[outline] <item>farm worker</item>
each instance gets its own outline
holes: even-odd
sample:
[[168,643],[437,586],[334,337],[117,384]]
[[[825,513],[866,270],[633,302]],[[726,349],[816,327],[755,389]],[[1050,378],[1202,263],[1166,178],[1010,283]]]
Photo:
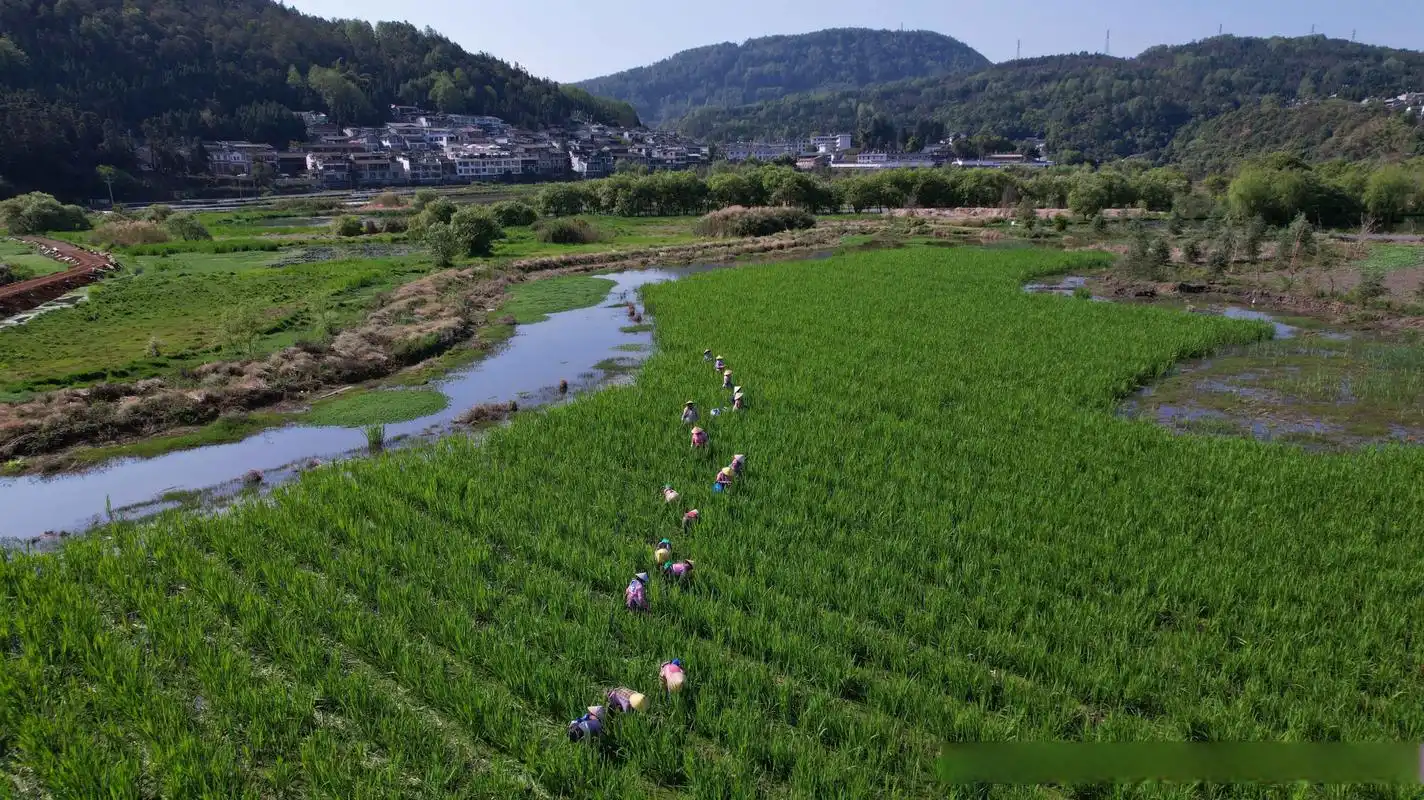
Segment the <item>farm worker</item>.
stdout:
[[694,401],[690,400],[685,403],[681,418],[683,424],[692,424],[698,421],[699,415]]
[[661,490],[665,503],[673,503],[678,499],[679,495],[670,485],[664,485]]
[[623,713],[629,713],[634,711],[645,712],[649,706],[645,695],[624,687],[620,687],[608,691],[607,695],[610,709]]
[[601,706],[590,706],[586,714],[570,722],[568,729],[568,737],[571,742],[576,742],[586,739],[592,739],[601,736],[602,730],[602,719],[607,711]]
[[714,483],[713,490],[716,492],[721,492],[726,490],[730,487],[733,477],[733,471],[729,466],[720,471]]
[[694,427],[691,432],[691,443],[694,448],[707,447],[709,437],[705,430],[698,427]]
[[670,693],[677,693],[681,690],[685,677],[680,659],[676,659],[663,663],[660,667],[660,675],[664,688]]
[[732,380],[732,374],[731,370],[725,370],[723,373],[723,381],[722,388],[732,388],[733,385]]
[[700,512],[696,509],[692,509],[685,513],[682,518],[682,528],[685,533],[690,527],[698,521],[700,517]]
[[663,571],[665,576],[679,582],[685,582],[690,576],[694,567],[694,562],[690,560],[683,560],[685,561],[670,562],[663,565]]
[[722,357],[718,356],[715,360],[714,365],[714,369],[719,372],[722,372],[726,367],[726,363]]
[[703,351],[704,361],[711,361],[713,358],[713,353],[709,348]]
[[656,564],[661,565],[666,563],[671,560],[672,554],[672,545],[669,539],[664,538],[659,541],[656,546],[654,555]]
[[730,467],[734,475],[740,476],[745,469],[746,461],[746,456],[742,454],[736,454],[733,458]]
[[745,409],[744,398],[742,394],[735,394],[732,403],[732,411],[740,411]]
[[641,572],[636,574],[625,589],[625,605],[628,610],[637,611],[647,611],[649,608],[645,590],[648,577],[647,573]]

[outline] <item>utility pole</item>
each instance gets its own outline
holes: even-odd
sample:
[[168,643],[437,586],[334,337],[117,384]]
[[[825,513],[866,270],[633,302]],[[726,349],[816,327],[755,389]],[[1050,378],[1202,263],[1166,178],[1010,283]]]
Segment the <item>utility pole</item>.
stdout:
[[1224,27],[1222,23],[1219,23],[1218,30],[1218,36],[1222,35],[1223,31],[1223,27]]
[[1110,46],[1110,29],[1107,29],[1105,36],[1105,50],[1104,48],[1105,55],[1111,55]]

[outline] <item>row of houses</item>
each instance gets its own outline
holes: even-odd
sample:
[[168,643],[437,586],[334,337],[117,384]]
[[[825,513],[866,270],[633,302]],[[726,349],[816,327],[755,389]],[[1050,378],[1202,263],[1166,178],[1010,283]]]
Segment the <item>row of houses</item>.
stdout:
[[616,129],[600,125],[579,125],[568,130],[556,128],[538,132],[520,130],[494,117],[429,113],[412,106],[392,106],[392,121],[381,127],[335,127],[321,113],[302,112],[308,127],[308,141],[281,151],[268,145],[234,141],[204,142],[213,174],[242,178],[268,177],[285,181],[304,180],[326,188],[393,185],[605,177],[624,164],[650,169],[684,170],[709,162],[711,151],[674,133],[635,129]]

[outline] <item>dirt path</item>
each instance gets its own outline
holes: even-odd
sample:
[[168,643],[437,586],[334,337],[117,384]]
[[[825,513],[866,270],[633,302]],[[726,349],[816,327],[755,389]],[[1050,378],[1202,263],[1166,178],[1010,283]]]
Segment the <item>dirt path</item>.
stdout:
[[32,309],[75,289],[100,279],[105,273],[119,267],[111,256],[82,248],[66,242],[38,237],[17,237],[37,247],[42,254],[63,263],[70,264],[71,268],[65,271],[0,287],[0,316],[8,316]]

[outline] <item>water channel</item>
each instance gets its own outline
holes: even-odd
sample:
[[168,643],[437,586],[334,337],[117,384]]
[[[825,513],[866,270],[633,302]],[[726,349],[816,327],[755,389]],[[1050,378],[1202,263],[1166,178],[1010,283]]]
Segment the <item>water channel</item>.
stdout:
[[[366,453],[366,440],[362,428],[292,426],[264,431],[238,442],[179,451],[152,458],[116,460],[82,473],[0,479],[0,543],[12,546],[45,534],[78,532],[111,518],[136,518],[177,506],[174,496],[201,491],[208,500],[234,495],[243,488],[245,476],[255,470],[262,473],[266,487],[291,479],[311,460],[329,461]],[[545,321],[519,326],[510,341],[495,354],[430,385],[451,400],[444,411],[411,421],[385,425],[387,439],[394,447],[430,439],[452,432],[455,418],[475,404],[517,401],[522,409],[560,401],[559,381],[568,380],[572,394],[606,385],[623,371],[597,368],[611,359],[629,367],[648,357],[652,342],[651,332],[623,332],[630,323],[624,306],[609,307],[609,301],[635,300],[638,288],[717,267],[707,266],[637,270],[603,276],[616,282],[606,299],[592,307],[552,314]]]

